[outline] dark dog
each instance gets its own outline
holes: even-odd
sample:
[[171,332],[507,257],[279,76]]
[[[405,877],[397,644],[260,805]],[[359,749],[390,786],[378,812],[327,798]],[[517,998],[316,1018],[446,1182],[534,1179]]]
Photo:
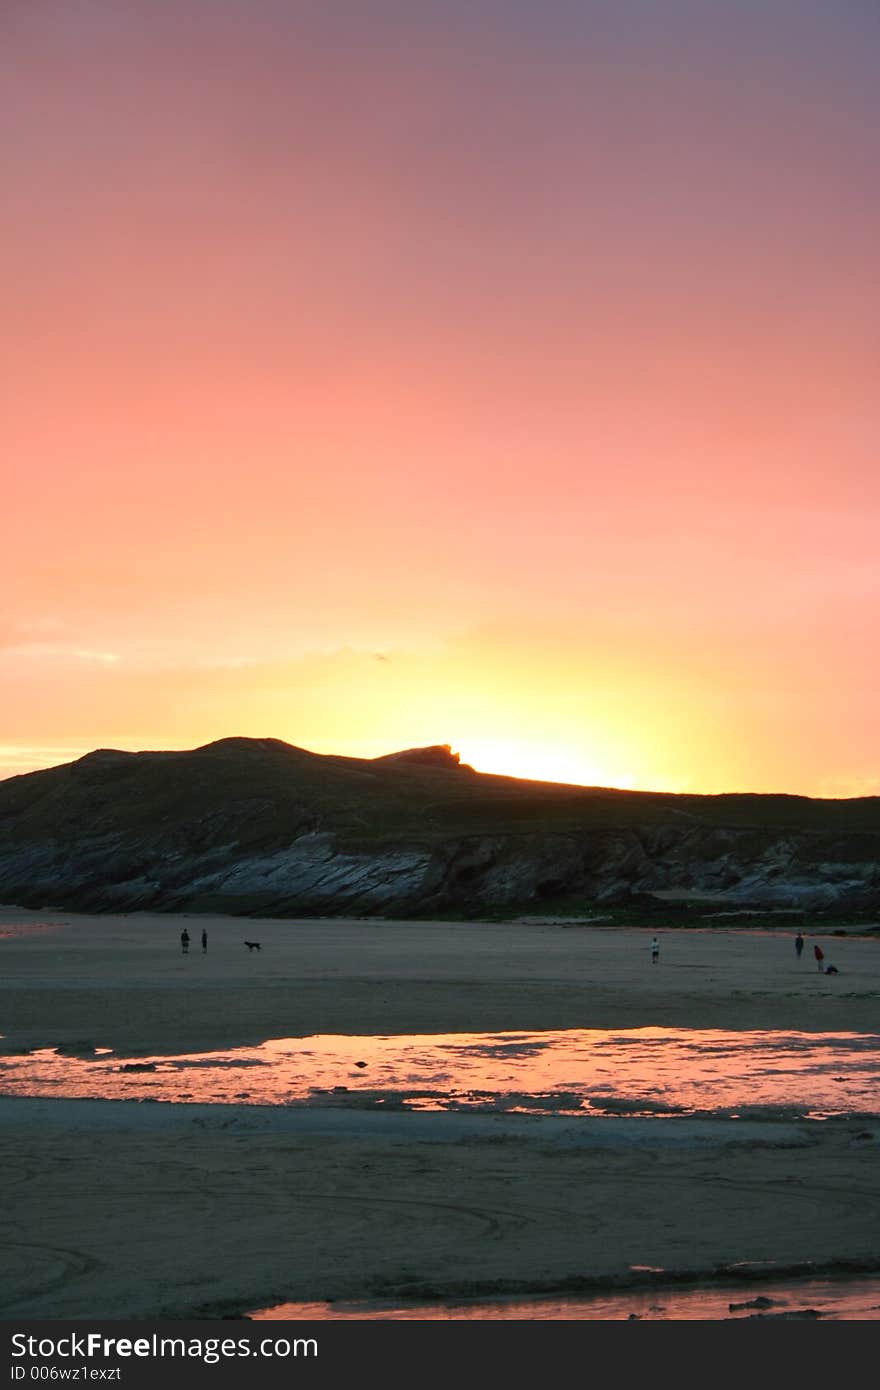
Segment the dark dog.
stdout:
[[255,949],[260,950],[261,948],[260,943],[256,942],[245,941],[244,944],[248,947],[249,951]]

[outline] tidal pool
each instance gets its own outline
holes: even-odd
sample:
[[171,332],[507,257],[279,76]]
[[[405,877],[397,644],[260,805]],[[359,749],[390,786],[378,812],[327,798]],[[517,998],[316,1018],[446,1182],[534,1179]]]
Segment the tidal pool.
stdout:
[[880,1117],[880,1034],[773,1032],[640,1028],[636,1029],[380,1036],[321,1035],[271,1040],[258,1046],[195,1054],[127,1058],[98,1047],[84,1055],[74,1045],[4,1056],[0,1062],[0,1093],[8,1095],[153,1100],[208,1103],[516,1113],[594,1116],[705,1115],[825,1119],[837,1116]]
[[285,1303],[247,1314],[250,1319],[312,1321],[343,1320],[737,1320],[761,1318],[819,1320],[878,1320],[880,1316],[880,1279],[812,1280],[762,1283],[760,1287],[732,1284],[698,1287],[657,1287],[583,1297],[563,1296],[407,1305],[384,1303]]

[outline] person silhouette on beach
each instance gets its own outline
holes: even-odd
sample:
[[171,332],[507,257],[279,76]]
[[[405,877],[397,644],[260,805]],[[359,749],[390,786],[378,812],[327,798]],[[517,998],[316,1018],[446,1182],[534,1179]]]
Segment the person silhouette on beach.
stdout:
[[203,953],[206,953],[207,949],[207,933],[204,928],[201,935],[201,942]]
[[184,954],[188,953],[190,937],[186,928],[184,928],[181,934],[181,938],[182,953]]
[[819,973],[823,972],[824,953],[819,945],[814,945],[814,956],[816,960]]
[[658,938],[654,936],[651,942],[651,957],[652,963],[657,963],[659,959],[659,943]]
[[799,932],[795,941],[795,947],[797,958],[800,959],[804,948],[804,939],[801,933]]

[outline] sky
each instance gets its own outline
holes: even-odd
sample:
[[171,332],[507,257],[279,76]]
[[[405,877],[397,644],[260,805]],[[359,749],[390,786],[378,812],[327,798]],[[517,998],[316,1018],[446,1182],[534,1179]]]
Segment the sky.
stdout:
[[0,777],[67,761],[95,747],[188,748],[230,735],[273,736],[312,750],[370,757],[405,747],[447,742],[479,769],[564,781],[676,791],[786,791],[823,796],[880,794],[878,615],[880,611],[880,178],[880,9],[870,0],[237,0],[6,0],[0,18],[4,230],[0,549]]

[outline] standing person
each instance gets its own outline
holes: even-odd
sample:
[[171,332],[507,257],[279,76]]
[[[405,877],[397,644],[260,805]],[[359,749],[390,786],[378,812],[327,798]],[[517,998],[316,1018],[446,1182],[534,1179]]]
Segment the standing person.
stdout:
[[203,953],[206,953],[207,949],[207,934],[206,929],[203,929],[201,936],[201,942]]
[[819,973],[823,972],[824,953],[819,945],[814,945],[814,955],[816,960]]
[[651,957],[652,963],[657,963],[659,958],[659,943],[658,938],[654,935],[651,942]]
[[801,933],[799,932],[795,941],[795,949],[798,960],[800,959],[804,948],[804,939]]
[[190,939],[186,926],[182,932],[180,937],[183,955],[188,953]]

